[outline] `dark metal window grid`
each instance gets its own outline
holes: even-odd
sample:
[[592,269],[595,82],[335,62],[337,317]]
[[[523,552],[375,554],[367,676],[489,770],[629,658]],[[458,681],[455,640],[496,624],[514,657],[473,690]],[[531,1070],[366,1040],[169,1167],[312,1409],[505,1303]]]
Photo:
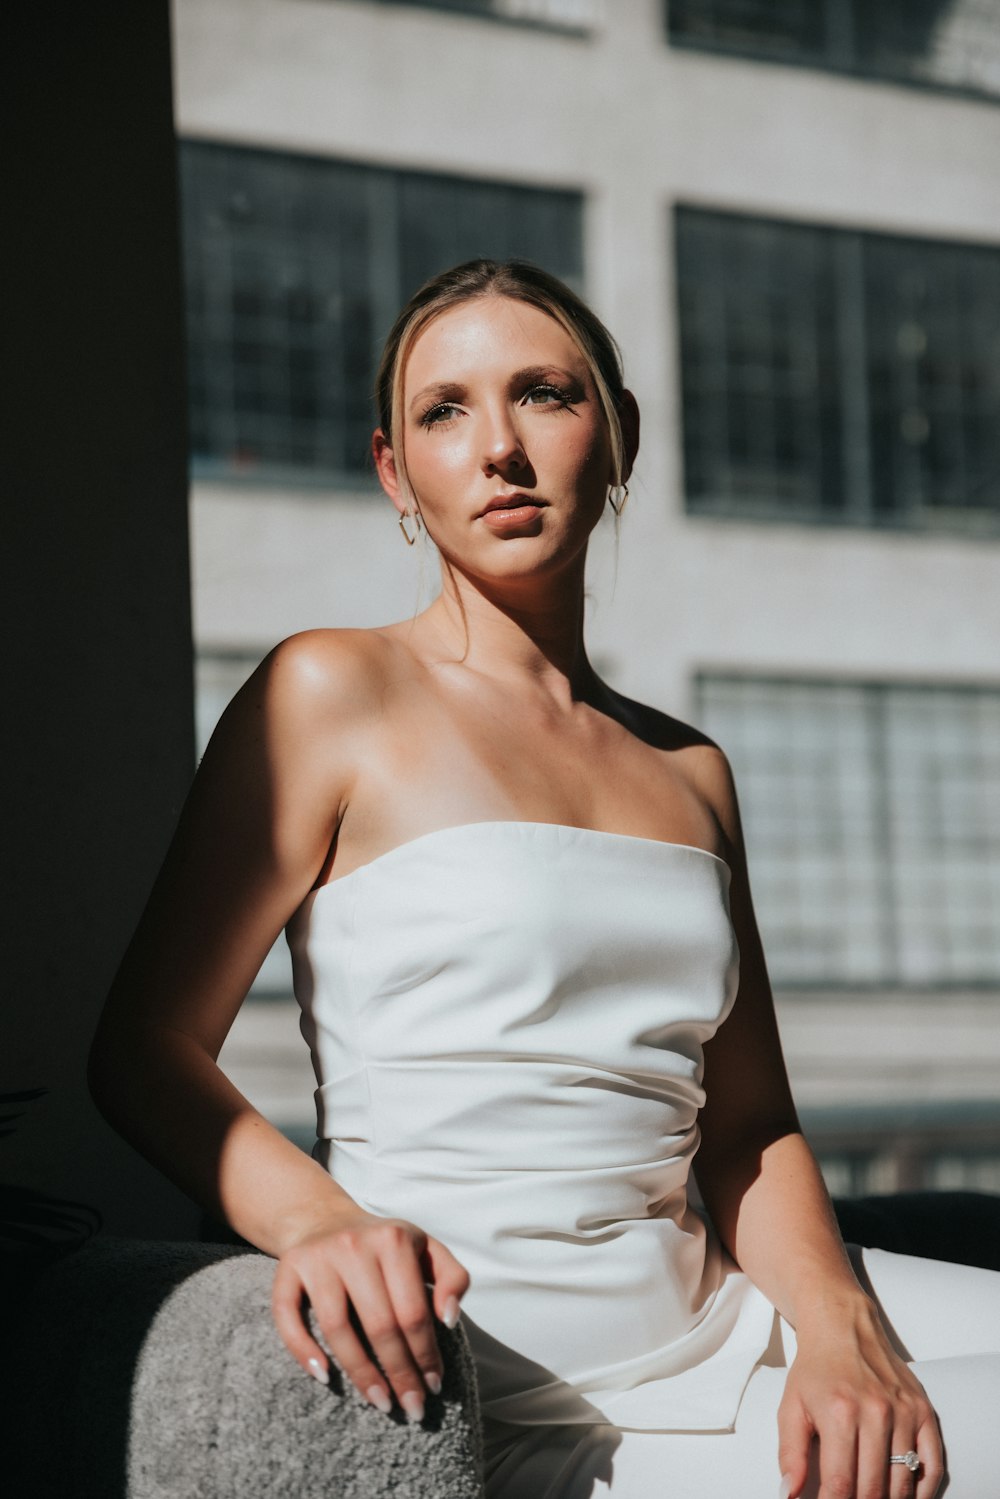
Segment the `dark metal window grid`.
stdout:
[[409,8],[434,10],[513,25],[580,35],[587,35],[595,22],[595,0],[373,0],[378,4],[400,5]]
[[1000,248],[771,220],[680,205],[674,209],[686,504],[690,512],[749,518],[995,533],[1000,527]]
[[1000,980],[1000,689],[811,681],[704,673],[695,680],[699,721],[730,756],[740,793],[754,892],[774,984],[799,989],[873,986],[912,989],[995,986]]
[[371,392],[380,345],[399,307],[423,280],[452,264],[481,255],[533,259],[582,289],[582,197],[579,193],[388,169],[303,155],[187,140],[180,151],[188,343],[190,438],[193,465],[198,476],[304,486],[356,485],[368,472],[368,451],[374,416]]
[[988,98],[1000,97],[1000,13],[994,0],[665,0],[665,27],[672,46],[729,54],[749,59],[813,67],[873,80],[930,88]]

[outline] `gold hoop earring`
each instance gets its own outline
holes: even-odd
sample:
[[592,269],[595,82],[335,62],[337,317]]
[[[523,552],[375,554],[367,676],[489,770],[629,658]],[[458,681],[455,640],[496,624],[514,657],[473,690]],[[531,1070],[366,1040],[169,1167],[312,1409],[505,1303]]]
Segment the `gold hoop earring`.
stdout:
[[414,512],[415,528],[415,532],[413,536],[408,533],[405,522],[410,513],[408,511],[400,514],[398,523],[406,542],[408,546],[412,546],[415,542],[421,528],[421,522],[419,512]]
[[628,498],[629,492],[627,485],[622,484],[609,487],[608,502],[617,517],[621,516]]

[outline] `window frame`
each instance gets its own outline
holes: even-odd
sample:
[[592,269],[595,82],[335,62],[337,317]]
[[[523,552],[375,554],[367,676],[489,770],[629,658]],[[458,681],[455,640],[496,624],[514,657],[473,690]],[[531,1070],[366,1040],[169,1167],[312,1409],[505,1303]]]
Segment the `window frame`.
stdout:
[[[508,177],[474,177],[459,171],[423,170],[331,154],[186,134],[178,139],[178,160],[182,165],[184,153],[204,150],[226,156],[303,162],[308,172],[326,167],[345,171],[355,183],[358,200],[364,200],[364,221],[372,242],[365,290],[371,333],[369,342],[371,358],[365,393],[369,409],[364,454],[356,467],[327,463],[308,465],[262,458],[239,468],[234,455],[194,450],[195,412],[192,396],[194,362],[203,346],[196,341],[188,304],[203,283],[185,267],[184,285],[188,370],[189,456],[191,480],[238,490],[292,492],[303,498],[327,498],[330,494],[376,495],[378,490],[366,443],[377,418],[371,392],[379,346],[402,304],[416,285],[406,263],[420,258],[403,235],[408,199],[414,191],[510,193],[523,205],[530,200],[555,212],[575,214],[573,254],[557,274],[581,292],[587,279],[586,238],[587,190],[579,184],[527,182]],[[205,403],[211,422],[239,421],[239,408],[234,400],[225,411]],[[230,384],[236,385],[237,373],[231,357],[241,331],[231,312],[228,344]],[[347,411],[339,413],[336,433],[342,452],[349,443],[351,417]],[[180,168],[182,249],[186,249],[191,228],[185,211],[183,164]],[[239,237],[220,234],[220,253],[232,254]]]
[[[771,976],[775,994],[829,998],[834,995],[871,993],[922,996],[952,993],[974,995],[1000,991],[1000,949],[994,957],[995,970],[971,975],[937,974],[917,982],[900,968],[899,950],[906,931],[906,906],[899,893],[900,862],[894,860],[890,774],[891,699],[897,694],[943,694],[969,698],[987,698],[993,707],[1000,708],[1000,681],[951,681],[934,678],[889,678],[849,674],[807,675],[798,672],[756,671],[706,667],[695,670],[690,681],[694,723],[715,737],[704,689],[714,685],[814,692],[832,688],[862,693],[866,716],[876,698],[882,722],[875,733],[867,721],[864,754],[871,757],[873,772],[869,787],[875,812],[875,871],[877,880],[875,920],[885,952],[892,953],[892,969],[888,973],[850,977],[834,972],[813,976],[781,972],[775,935],[768,933],[765,905],[764,954],[779,971]],[[746,793],[747,773],[741,774],[738,745],[732,752],[738,794],[743,787],[744,820],[750,799]],[[755,880],[755,848],[751,832],[747,853],[752,886],[759,894],[764,882],[760,876]],[[722,734],[719,747],[730,757],[730,745]]]
[[[678,199],[668,205],[673,270],[674,364],[679,394],[679,443],[683,510],[688,519],[930,535],[976,539],[1000,537],[1000,468],[976,479],[967,492],[974,494],[985,486],[994,486],[997,497],[991,506],[952,506],[915,503],[891,511],[873,502],[873,471],[876,454],[871,425],[874,406],[870,357],[872,327],[867,315],[865,252],[873,259],[892,246],[902,254],[920,250],[993,255],[1000,267],[1000,242],[931,236],[735,210],[730,207]],[[693,410],[685,352],[686,335],[681,240],[684,218],[731,222],[744,230],[806,232],[829,252],[832,284],[838,289],[833,311],[838,434],[836,455],[846,502],[840,509],[817,502],[798,506],[773,498],[692,495],[689,461],[689,425]],[[813,398],[814,412],[821,412],[822,402]]]
[[934,79],[865,64],[858,61],[859,50],[848,32],[853,32],[853,19],[846,27],[836,14],[837,0],[818,0],[834,18],[833,31],[837,38],[828,55],[797,55],[793,52],[779,55],[733,39],[702,37],[695,38],[672,30],[671,20],[674,10],[673,0],[662,0],[661,12],[662,30],[667,45],[675,51],[726,57],[740,61],[819,72],[879,86],[895,87],[954,97],[989,106],[1000,102],[1000,82],[996,87]]
[[590,22],[561,21],[555,18],[510,15],[486,10],[464,10],[459,0],[369,0],[373,4],[386,7],[391,6],[407,10],[426,10],[475,22],[479,21],[518,29],[545,33],[570,39],[590,40],[598,28],[601,18],[597,0],[583,1],[594,14]]

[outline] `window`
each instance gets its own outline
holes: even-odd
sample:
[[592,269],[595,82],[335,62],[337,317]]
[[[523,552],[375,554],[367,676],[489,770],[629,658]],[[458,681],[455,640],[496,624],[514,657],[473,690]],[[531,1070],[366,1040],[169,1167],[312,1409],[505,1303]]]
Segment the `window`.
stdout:
[[666,0],[668,38],[674,45],[732,53],[762,60],[808,65],[872,78],[991,95],[1000,95],[1000,29],[995,0]]
[[379,0],[379,3],[391,3],[427,9],[433,9],[519,24],[537,25],[561,30],[582,31],[590,28],[596,20],[597,0]]
[[937,242],[759,219],[681,207],[675,212],[686,497],[689,510],[706,514],[876,525],[995,530],[1000,519],[1000,247]]
[[402,302],[423,280],[450,265],[479,255],[533,259],[580,288],[582,276],[582,200],[580,194],[376,168],[303,156],[189,141],[181,146],[182,209],[186,279],[191,452],[201,475],[298,483],[356,482],[366,473],[373,414],[370,395],[380,344]]
[[731,757],[740,793],[754,893],[774,983],[787,986],[893,985],[912,988],[996,984],[1000,977],[1000,690],[788,681],[705,674],[696,683],[701,722]]

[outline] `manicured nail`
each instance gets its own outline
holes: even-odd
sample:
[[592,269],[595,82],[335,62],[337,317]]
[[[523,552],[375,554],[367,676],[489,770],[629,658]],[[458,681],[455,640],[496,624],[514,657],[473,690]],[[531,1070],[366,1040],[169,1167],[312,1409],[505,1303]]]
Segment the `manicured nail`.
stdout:
[[428,1372],[424,1375],[427,1386],[434,1395],[438,1395],[441,1393],[442,1383],[440,1376],[435,1372]]
[[789,1475],[783,1475],[780,1484],[778,1499],[789,1499],[791,1491],[791,1479]]
[[319,1382],[324,1385],[329,1385],[330,1379],[328,1368],[316,1357],[311,1357],[308,1361],[308,1368],[311,1375]]
[[446,1301],[442,1316],[442,1320],[445,1326],[452,1330],[457,1325],[459,1318],[459,1304],[457,1299],[453,1294]]
[[423,1400],[417,1391],[409,1391],[400,1397],[400,1403],[407,1416],[408,1421],[415,1423],[421,1422],[424,1418],[425,1409]]
[[390,1414],[392,1407],[392,1401],[387,1392],[379,1385],[370,1386],[366,1393],[368,1401],[383,1414]]

